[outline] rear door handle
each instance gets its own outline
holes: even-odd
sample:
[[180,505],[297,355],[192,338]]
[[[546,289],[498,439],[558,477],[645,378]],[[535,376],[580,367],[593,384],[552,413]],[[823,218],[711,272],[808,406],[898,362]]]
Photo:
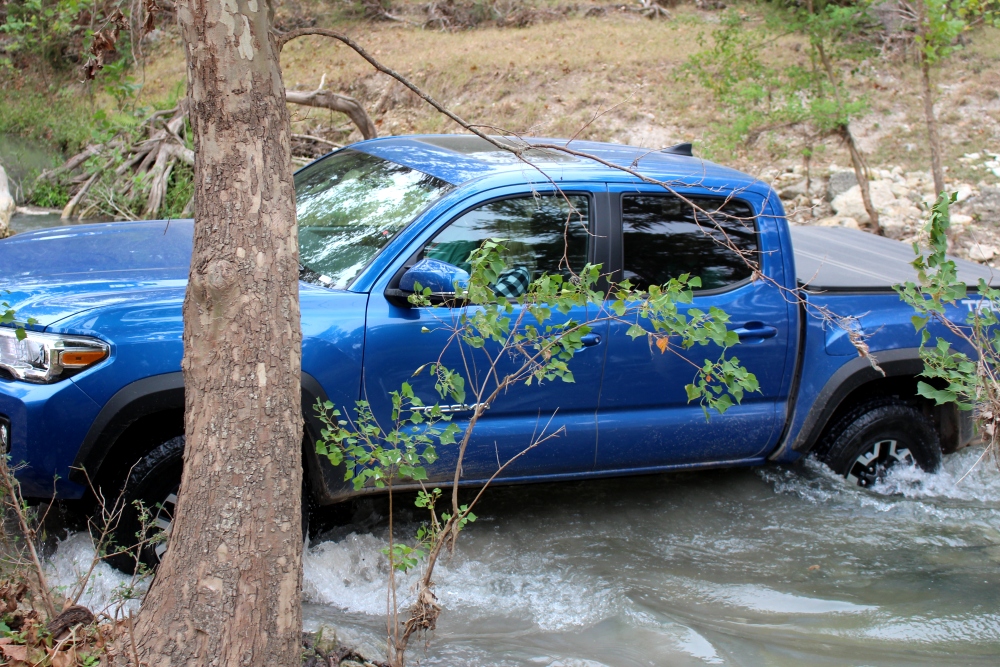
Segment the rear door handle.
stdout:
[[588,347],[598,345],[602,339],[600,335],[595,333],[589,333],[582,336],[580,340],[584,347]]
[[734,330],[737,334],[741,341],[762,341],[765,339],[776,337],[778,331],[776,327],[766,325],[761,322],[748,322],[745,325]]

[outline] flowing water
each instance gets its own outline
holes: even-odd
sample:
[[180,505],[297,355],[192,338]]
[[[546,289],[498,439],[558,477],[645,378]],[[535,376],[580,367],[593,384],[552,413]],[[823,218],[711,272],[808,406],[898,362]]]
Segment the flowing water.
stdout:
[[[949,456],[938,474],[900,468],[875,491],[852,488],[815,461],[791,468],[772,467],[491,489],[453,557],[438,568],[435,578],[444,610],[437,631],[426,648],[418,642],[411,652],[411,664],[460,666],[629,667],[644,665],[885,665],[1000,665],[1000,473],[985,463],[958,484],[980,455],[978,447]],[[388,541],[384,502],[358,502],[352,523],[321,532],[305,554],[304,600],[306,629],[326,628],[373,657],[384,647],[387,566],[381,551]],[[88,535],[79,532],[64,539],[47,563],[54,582],[68,589],[91,564],[93,552]],[[102,563],[97,568],[82,602],[97,610],[111,604],[131,581]],[[16,233],[62,224],[56,216],[14,216],[12,227]],[[412,536],[419,516],[406,509],[396,534]],[[401,605],[410,601],[412,577],[400,584]]]
[[[40,171],[52,168],[62,163],[64,158],[59,152],[42,142],[27,139],[17,136],[0,134],[0,163],[8,174],[10,194],[20,203],[24,200],[24,189],[30,189],[30,184]],[[59,211],[44,211],[43,209],[23,209],[14,214],[10,222],[10,228],[15,234],[54,227],[104,221],[107,218],[61,220]],[[23,210],[33,210],[26,214]]]
[[[464,533],[455,556],[440,567],[435,578],[444,611],[429,645],[415,644],[410,664],[495,666],[784,665],[997,665],[1000,660],[1000,473],[984,463],[958,484],[983,450],[972,448],[947,457],[943,469],[935,475],[901,468],[874,492],[852,488],[815,461],[791,468],[772,467],[492,489],[478,512],[480,519]],[[306,629],[322,628],[376,656],[384,639],[387,566],[380,550],[388,543],[382,502],[357,503],[352,524],[327,530],[306,552],[304,593]],[[57,581],[71,582],[73,567],[85,567],[91,553],[85,536],[77,535],[62,543],[50,563]],[[102,564],[86,601],[97,607],[125,579]],[[412,534],[418,516],[404,511],[398,534]],[[410,597],[411,579],[401,582],[402,604]]]

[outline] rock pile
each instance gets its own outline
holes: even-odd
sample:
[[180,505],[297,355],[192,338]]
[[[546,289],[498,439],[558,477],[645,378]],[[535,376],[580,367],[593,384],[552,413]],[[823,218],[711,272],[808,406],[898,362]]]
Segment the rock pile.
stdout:
[[[870,229],[870,220],[862,200],[860,188],[852,169],[832,165],[821,174],[807,174],[801,164],[781,171],[770,170],[760,175],[762,179],[769,182],[781,198],[790,222],[800,224],[847,227],[857,229]],[[871,170],[869,189],[872,203],[879,215],[879,226],[887,237],[908,241],[916,240],[921,231],[927,212],[937,197],[930,172],[906,172],[899,166]],[[951,210],[952,235],[952,252],[966,258],[985,263],[1000,261],[1000,186],[981,181],[975,185],[949,180],[947,189],[957,193],[957,202]],[[971,153],[959,159],[975,171],[981,170],[991,182],[1000,177],[1000,156],[992,153]]]

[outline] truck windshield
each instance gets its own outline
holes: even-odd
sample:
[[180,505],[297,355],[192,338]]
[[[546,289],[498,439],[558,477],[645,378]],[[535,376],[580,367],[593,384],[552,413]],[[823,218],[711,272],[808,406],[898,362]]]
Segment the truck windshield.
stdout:
[[334,288],[346,288],[399,230],[408,224],[427,206],[453,187],[447,182],[405,166],[354,150],[340,151],[296,173],[295,182],[301,265],[305,268],[304,277]]

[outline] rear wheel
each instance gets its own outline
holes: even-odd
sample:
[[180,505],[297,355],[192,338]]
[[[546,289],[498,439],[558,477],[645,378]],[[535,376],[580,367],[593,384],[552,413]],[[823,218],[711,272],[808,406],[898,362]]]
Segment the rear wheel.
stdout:
[[893,466],[915,464],[925,471],[933,472],[940,466],[942,455],[938,434],[933,424],[919,409],[899,399],[887,398],[866,402],[849,411],[830,428],[821,444],[819,458],[833,470],[846,478],[849,483],[867,488],[882,480]]

